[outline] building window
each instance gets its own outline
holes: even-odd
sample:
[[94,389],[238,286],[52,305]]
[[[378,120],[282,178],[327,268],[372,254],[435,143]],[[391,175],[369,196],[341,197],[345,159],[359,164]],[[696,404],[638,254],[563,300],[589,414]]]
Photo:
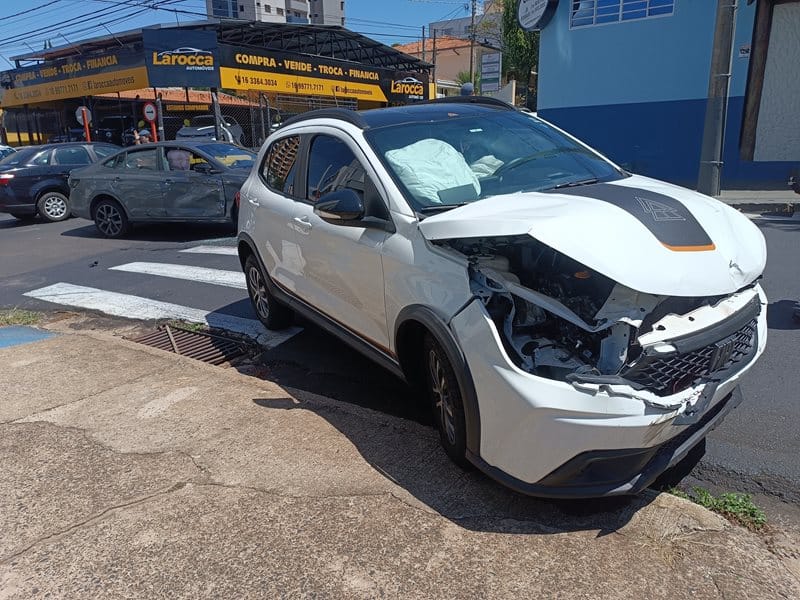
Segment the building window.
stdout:
[[279,7],[276,8],[276,13],[279,15],[284,15],[284,9]]
[[340,3],[340,9],[343,13],[345,10],[345,3],[346,2],[342,1]]
[[264,5],[265,12],[270,13],[272,12],[272,6],[270,5]]
[[673,15],[675,0],[571,0],[570,27],[575,28],[634,20]]
[[239,5],[239,12],[242,13],[244,12],[244,5]]

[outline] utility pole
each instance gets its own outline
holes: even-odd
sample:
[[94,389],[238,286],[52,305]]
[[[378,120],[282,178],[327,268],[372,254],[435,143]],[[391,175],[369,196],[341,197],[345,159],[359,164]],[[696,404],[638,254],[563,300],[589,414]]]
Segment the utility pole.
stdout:
[[471,0],[471,14],[470,37],[470,47],[469,68],[470,80],[473,85],[475,84],[474,67],[474,49],[476,36],[475,33],[475,21],[477,0]]
[[436,43],[437,39],[436,34],[437,31],[434,27],[431,32],[432,34],[432,63],[433,67],[431,75],[434,85],[434,89],[436,92],[436,70],[437,54]]
[[698,183],[698,191],[706,195],[717,196],[720,192],[724,138],[726,124],[729,86],[731,75],[732,46],[734,39],[737,0],[718,0],[717,12],[709,81],[708,98],[706,108]]
[[422,39],[421,52],[421,60],[424,62],[426,59],[426,28],[423,24],[422,29],[422,34],[421,41]]

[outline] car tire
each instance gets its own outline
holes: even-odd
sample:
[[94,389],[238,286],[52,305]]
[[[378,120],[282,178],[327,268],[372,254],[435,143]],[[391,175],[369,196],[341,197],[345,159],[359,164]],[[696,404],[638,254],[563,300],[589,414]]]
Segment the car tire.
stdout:
[[94,212],[94,221],[97,229],[105,238],[121,238],[129,231],[129,222],[127,216],[121,206],[115,200],[102,200],[96,206]]
[[37,212],[43,219],[49,222],[59,222],[65,220],[70,217],[70,205],[69,198],[63,194],[53,191],[42,193],[37,202]]
[[244,268],[247,286],[248,295],[257,317],[268,329],[273,330],[285,329],[293,323],[293,311],[276,300],[269,289],[265,275],[262,270],[258,261],[253,254],[246,259]]
[[10,213],[12,217],[13,217],[18,220],[24,222],[29,222],[34,220],[35,219],[35,215],[30,214],[26,214]]
[[431,334],[426,334],[424,341],[424,367],[426,375],[426,384],[442,446],[450,459],[462,468],[469,468],[469,462],[466,457],[466,422],[460,386],[450,361],[442,346]]

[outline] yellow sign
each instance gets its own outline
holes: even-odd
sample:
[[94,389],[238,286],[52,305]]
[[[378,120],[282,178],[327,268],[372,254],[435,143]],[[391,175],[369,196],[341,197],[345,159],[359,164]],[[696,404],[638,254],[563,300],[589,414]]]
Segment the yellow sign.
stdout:
[[80,77],[74,77],[61,80],[5,90],[1,90],[0,105],[4,108],[55,100],[59,100],[119,91],[149,87],[146,66],[136,67]]
[[387,98],[380,86],[376,84],[334,80],[290,74],[277,73],[220,67],[221,87],[231,89],[250,89],[288,94],[319,95],[337,98],[352,98],[385,102]]

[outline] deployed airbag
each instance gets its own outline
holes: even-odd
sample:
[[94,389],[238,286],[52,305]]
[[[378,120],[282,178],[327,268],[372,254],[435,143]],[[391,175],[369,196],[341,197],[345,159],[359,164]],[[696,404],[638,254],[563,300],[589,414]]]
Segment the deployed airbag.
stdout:
[[[471,193],[461,201],[468,201],[477,198],[481,190],[477,177],[461,154],[453,146],[443,141],[431,138],[421,140],[405,147],[386,152],[386,158],[411,194],[419,201],[425,204],[442,204],[443,200],[440,191],[469,186],[474,189],[474,194]],[[448,199],[447,203],[455,203]]]

